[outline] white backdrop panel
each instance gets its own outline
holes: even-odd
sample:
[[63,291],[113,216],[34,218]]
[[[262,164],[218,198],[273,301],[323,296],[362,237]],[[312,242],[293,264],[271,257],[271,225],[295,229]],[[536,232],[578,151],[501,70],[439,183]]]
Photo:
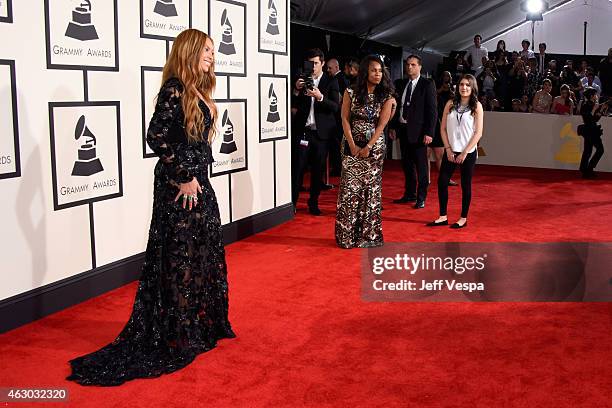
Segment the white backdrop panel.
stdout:
[[[144,30],[149,38],[141,38],[141,1],[117,1],[118,71],[105,56],[98,57],[99,67],[84,73],[73,66],[54,69],[47,68],[44,2],[13,1],[13,22],[0,23],[0,38],[19,38],[19,41],[4,41],[0,49],[0,60],[15,60],[17,112],[22,176],[0,180],[0,220],[6,233],[0,249],[3,268],[0,278],[0,300],[91,270],[94,262],[99,267],[142,252],[145,248],[151,213],[153,171],[157,158],[143,158],[143,109],[140,77],[142,66],[162,67],[172,42],[150,37],[168,35],[169,30]],[[123,192],[121,196],[103,201],[88,204],[54,210],[49,103],[82,103],[89,102],[116,102],[120,108],[120,143]],[[289,56],[259,52],[258,35],[246,35],[246,77],[218,76],[215,99],[239,99],[247,101],[245,128],[248,138],[248,169],[241,172],[210,178],[218,198],[222,222],[226,224],[290,203],[290,146],[287,139],[265,143],[259,143],[258,73],[289,75]],[[85,21],[87,12],[81,10],[78,18],[72,15],[81,2],[48,0],[58,10],[52,10],[52,36],[77,48],[88,47],[98,41],[101,48],[114,46],[106,34],[99,40],[65,38],[67,26],[74,18]],[[113,0],[92,1],[91,18],[98,34],[107,33],[114,34],[110,17]],[[186,3],[192,3],[192,26],[208,32],[209,1],[177,1],[177,8],[183,16]],[[246,8],[247,33],[258,33],[259,5],[257,1],[225,2],[223,6],[238,3]],[[160,84],[153,79],[147,83],[145,104],[152,104],[151,95],[155,95]],[[64,135],[74,135],[76,119],[72,117],[56,131]],[[76,159],[81,142],[73,140],[64,153],[72,160]],[[0,113],[3,123],[10,123],[10,106],[3,105]],[[284,9],[278,14],[286,16],[288,26],[288,2],[276,1],[275,7]],[[239,18],[231,22],[237,36],[245,32]],[[108,159],[101,157],[114,154],[101,145],[99,156],[104,166]],[[7,96],[4,73],[0,71],[1,96]],[[79,63],[71,56],[58,57],[56,62]],[[143,0],[149,18],[154,0]],[[101,125],[91,118],[91,130],[94,135]],[[217,46],[222,38],[213,34]],[[149,108],[145,116],[147,125],[150,118]],[[275,184],[277,188],[276,204],[273,197]],[[279,107],[288,115],[288,106]],[[273,167],[276,149],[276,172]],[[92,234],[96,244],[92,248]]]
[[[501,112],[485,112],[483,137],[480,144],[487,155],[479,157],[478,163],[528,167],[577,170],[582,152],[583,138],[576,134],[576,127],[583,122],[580,116],[570,116]],[[606,152],[600,161],[596,170],[612,172],[612,138],[612,118],[602,118],[600,122],[604,130],[604,148]]]

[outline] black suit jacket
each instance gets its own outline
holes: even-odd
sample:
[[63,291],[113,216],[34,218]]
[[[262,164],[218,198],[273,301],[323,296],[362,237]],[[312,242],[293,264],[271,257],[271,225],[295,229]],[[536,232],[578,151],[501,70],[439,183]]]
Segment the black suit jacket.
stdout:
[[[544,56],[544,75],[548,69],[548,64],[552,59],[552,57],[547,53],[545,53]],[[537,62],[537,67],[539,73],[540,67],[540,56],[539,52],[537,53],[535,53],[535,55]],[[556,74],[558,74],[558,72],[553,73]]]
[[344,93],[344,92],[349,85],[349,81],[348,80],[342,71],[339,71],[336,75],[335,77],[338,82],[339,90],[341,97]]
[[[339,98],[339,90],[337,80],[327,75],[327,73],[323,73],[319,83],[318,88],[323,95],[323,100],[320,102],[315,100],[314,105],[314,110],[315,120],[319,138],[324,140],[334,136],[336,129],[336,120],[335,115],[340,109]],[[301,92],[297,96],[292,93],[292,105],[298,109],[295,117],[296,132],[300,133],[304,131],[307,119],[309,115],[312,98],[307,96]]]
[[421,76],[418,81],[413,91],[410,105],[408,108],[407,124],[401,124],[399,120],[402,103],[402,96],[407,85],[409,79],[402,79],[395,81],[397,107],[396,112],[391,122],[391,128],[395,129],[399,137],[405,137],[409,143],[424,143],[424,135],[434,136],[437,118],[437,95],[435,83]]
[[[339,89],[340,100],[341,102],[346,90],[350,85],[348,80],[342,71],[340,71],[333,77],[337,80]],[[343,133],[341,117],[342,104],[340,102],[340,107],[338,111],[335,115],[336,119],[337,130],[337,134],[341,137]]]

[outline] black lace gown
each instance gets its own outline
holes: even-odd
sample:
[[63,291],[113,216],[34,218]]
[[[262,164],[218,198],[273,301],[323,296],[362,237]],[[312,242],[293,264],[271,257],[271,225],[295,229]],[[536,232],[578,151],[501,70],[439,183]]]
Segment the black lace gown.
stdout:
[[[212,121],[208,107],[201,101],[200,106],[205,116],[205,132],[202,143],[188,143],[185,135],[180,96],[182,85],[177,79],[169,79],[160,90],[154,114],[147,133],[147,142],[160,158],[155,169],[153,211],[145,260],[131,316],[125,327],[114,341],[96,352],[71,360],[72,374],[67,378],[83,385],[114,386],[135,378],[155,377],[175,371],[189,364],[198,354],[214,348],[219,339],[235,337],[228,320],[228,294],[227,273],[219,210],[215,194],[207,176],[208,165],[212,162],[212,153],[207,137]],[[181,200],[174,202],[179,183],[189,182],[195,176],[203,189],[197,205],[190,211],[181,207]]]

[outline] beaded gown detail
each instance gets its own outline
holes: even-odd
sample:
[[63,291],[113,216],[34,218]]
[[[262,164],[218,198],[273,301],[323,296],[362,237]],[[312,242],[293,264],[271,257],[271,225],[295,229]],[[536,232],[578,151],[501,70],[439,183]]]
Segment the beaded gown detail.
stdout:
[[[172,77],[161,88],[147,134],[147,143],[160,158],[154,170],[154,192],[152,216],[144,263],[131,315],[128,322],[114,341],[97,351],[71,360],[72,374],[67,378],[83,385],[115,386],[136,378],[155,377],[181,369],[193,361],[198,354],[214,348],[220,339],[235,337],[228,319],[228,294],[227,271],[219,210],[215,194],[208,178],[208,166],[213,160],[211,148],[207,140],[212,123],[211,113],[206,104],[200,100],[199,106],[204,115],[205,130],[201,142],[188,142],[184,127],[184,116],[181,105],[182,84]],[[198,195],[198,203],[191,211],[182,208],[182,200],[174,202],[180,183],[190,182],[195,177],[203,190]]]
[[[337,245],[342,248],[365,247],[374,247],[383,245],[382,221],[381,215],[382,179],[383,162],[386,151],[385,136],[381,135],[373,146],[370,156],[366,158],[356,157],[344,154],[344,147],[342,150],[342,164],[341,177],[338,196],[335,226],[335,236]],[[355,143],[366,143],[376,127],[384,103],[393,96],[389,94],[381,101],[377,100],[373,94],[368,94],[368,101],[364,104],[357,102],[353,89],[347,88],[348,94],[351,99],[350,118],[351,132]],[[341,147],[345,146],[345,140],[343,136]]]

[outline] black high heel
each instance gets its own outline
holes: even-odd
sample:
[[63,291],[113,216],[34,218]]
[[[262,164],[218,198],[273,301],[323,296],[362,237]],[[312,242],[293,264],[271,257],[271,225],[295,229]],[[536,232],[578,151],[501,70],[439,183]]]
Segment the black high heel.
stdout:
[[467,219],[463,225],[461,225],[457,223],[452,224],[450,227],[450,228],[455,229],[459,229],[463,228],[467,226]]

